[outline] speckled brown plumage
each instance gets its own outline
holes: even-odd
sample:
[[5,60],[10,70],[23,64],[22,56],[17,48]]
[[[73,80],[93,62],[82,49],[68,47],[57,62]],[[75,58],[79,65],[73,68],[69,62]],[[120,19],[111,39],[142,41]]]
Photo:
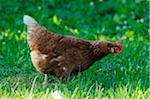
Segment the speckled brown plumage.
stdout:
[[68,36],[64,36],[59,34],[53,33],[49,31],[45,28],[39,25],[34,19],[29,16],[25,16],[24,18],[24,22],[27,26],[28,27],[28,31],[27,40],[30,48],[31,54],[30,52],[32,62],[35,68],[40,72],[44,74],[50,74],[55,76],[61,79],[70,75],[74,75],[78,73],[79,71],[83,71],[89,68],[94,62],[111,53],[113,47],[118,48],[118,45],[115,43],[113,43],[105,41],[93,41],[83,40],[81,39]]

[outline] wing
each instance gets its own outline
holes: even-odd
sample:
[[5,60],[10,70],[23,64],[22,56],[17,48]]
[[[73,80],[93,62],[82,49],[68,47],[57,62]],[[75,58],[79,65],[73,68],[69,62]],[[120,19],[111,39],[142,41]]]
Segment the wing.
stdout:
[[59,42],[62,46],[70,48],[71,47],[75,47],[81,49],[87,49],[91,44],[90,45],[89,41],[80,39],[78,38],[76,38],[68,36],[64,36],[64,38],[62,38]]

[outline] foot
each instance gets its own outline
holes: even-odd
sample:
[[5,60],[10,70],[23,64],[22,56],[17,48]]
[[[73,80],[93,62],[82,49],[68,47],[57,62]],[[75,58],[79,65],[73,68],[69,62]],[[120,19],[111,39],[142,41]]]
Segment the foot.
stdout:
[[44,85],[48,83],[48,74],[45,74],[44,82],[43,83]]

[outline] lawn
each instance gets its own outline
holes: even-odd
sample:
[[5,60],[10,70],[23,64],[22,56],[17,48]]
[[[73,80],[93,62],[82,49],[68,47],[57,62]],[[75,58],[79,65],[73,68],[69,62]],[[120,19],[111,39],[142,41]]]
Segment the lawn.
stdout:
[[[150,52],[149,45],[149,33],[150,33],[148,13],[149,9],[148,1],[144,0],[75,0],[29,0],[26,1],[22,0],[0,0],[0,98],[5,99],[25,99],[52,99],[60,96],[64,99],[150,99],[150,79],[149,56]],[[29,48],[27,44],[26,37],[27,33],[26,30],[26,26],[23,24],[22,19],[24,14],[30,15],[36,19],[39,23],[47,27],[51,31],[65,35],[69,35],[84,39],[91,40],[106,40],[114,42],[119,39],[123,44],[123,50],[122,55],[109,55],[93,64],[89,69],[83,72],[78,74],[77,76],[69,77],[64,81],[61,81],[51,75],[49,78],[50,81],[48,85],[43,85],[44,75],[40,74],[32,65],[29,52]]]

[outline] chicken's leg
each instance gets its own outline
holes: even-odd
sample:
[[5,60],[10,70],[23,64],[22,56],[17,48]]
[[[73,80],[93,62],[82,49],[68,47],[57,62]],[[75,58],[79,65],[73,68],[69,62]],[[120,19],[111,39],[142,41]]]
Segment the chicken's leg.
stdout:
[[44,83],[42,84],[47,84],[48,80],[48,74],[45,74]]

